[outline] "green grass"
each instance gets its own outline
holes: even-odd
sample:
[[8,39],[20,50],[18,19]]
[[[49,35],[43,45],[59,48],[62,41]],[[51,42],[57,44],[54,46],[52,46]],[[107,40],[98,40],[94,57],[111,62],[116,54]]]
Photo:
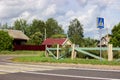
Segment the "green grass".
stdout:
[[[102,61],[94,59],[85,59],[77,58],[73,60],[69,59],[71,58],[66,58],[57,60],[51,57],[46,58],[44,55],[44,52],[38,51],[1,51],[0,54],[3,55],[23,55],[20,57],[14,58],[13,61],[18,62],[35,62],[35,63],[39,62],[43,62],[56,63],[66,63],[81,64],[90,64],[97,65],[95,64],[100,65],[120,65],[120,62],[112,61],[110,61],[110,62],[106,60],[104,61]],[[29,55],[31,56],[28,56]]]
[[44,52],[38,51],[0,51],[0,55],[39,55]]
[[39,62],[43,62],[56,63],[67,63],[80,64],[90,64],[97,65],[95,64],[100,65],[120,65],[120,62],[112,61],[111,62],[107,61],[102,61],[94,59],[89,59],[85,60],[87,59],[81,59],[77,58],[73,60],[72,60],[69,58],[61,59],[57,60],[53,58],[48,57],[50,58],[48,58],[39,56],[25,56],[27,57],[22,57],[14,58],[13,61],[18,62],[36,62],[34,63]]

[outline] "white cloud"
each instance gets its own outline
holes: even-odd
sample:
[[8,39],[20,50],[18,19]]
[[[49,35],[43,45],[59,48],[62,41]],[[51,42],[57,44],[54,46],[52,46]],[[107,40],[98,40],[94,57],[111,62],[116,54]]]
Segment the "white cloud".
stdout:
[[48,9],[45,9],[45,11],[43,13],[44,16],[48,16],[53,15],[56,13],[56,5],[54,4],[50,5],[46,8]]
[[21,17],[24,19],[29,19],[31,16],[32,15],[28,12],[27,11],[23,12],[20,16]]
[[79,5],[83,6],[87,4],[87,0],[76,0],[79,4]]
[[36,13],[43,10],[46,5],[47,7],[47,1],[45,0],[35,0],[37,1],[31,0],[1,0],[0,3],[0,10],[1,14],[0,12],[0,18],[14,17],[18,17],[19,15],[24,14],[22,13],[26,11],[26,10],[32,13],[33,14],[38,14]]
[[15,20],[20,18],[24,18],[28,20],[28,22],[32,21],[35,18],[45,20],[49,18],[49,17],[53,17],[53,18],[57,19],[58,22],[63,25],[64,30],[67,31],[68,26],[70,21],[74,19],[74,18],[78,18],[83,25],[84,31],[85,36],[91,36],[89,35],[91,32],[91,35],[96,36],[95,34],[98,34],[96,28],[96,17],[100,16],[105,18],[105,27],[108,27],[109,29],[109,33],[115,24],[117,24],[120,20],[120,14],[119,16],[120,10],[120,4],[119,0],[0,0],[0,18],[1,22],[7,23],[5,22],[7,22],[10,24],[15,21]]
[[74,11],[72,10],[71,10],[67,12],[66,15],[67,17],[71,17],[71,16],[75,15]]

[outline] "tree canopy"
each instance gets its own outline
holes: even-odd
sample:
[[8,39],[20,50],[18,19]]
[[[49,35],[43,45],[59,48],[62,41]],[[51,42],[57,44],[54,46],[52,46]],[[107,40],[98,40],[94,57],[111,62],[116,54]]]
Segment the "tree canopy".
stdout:
[[96,47],[96,46],[98,42],[97,40],[93,39],[92,40],[89,36],[88,38],[84,38],[84,42],[83,40],[84,44],[84,47]]
[[13,39],[9,36],[7,31],[4,31],[0,30],[0,51],[3,50],[12,50],[12,41]]
[[45,36],[45,31],[46,33],[46,38],[64,38],[68,37],[73,43],[79,45],[81,47],[95,46],[94,42],[95,41],[89,38],[84,38],[83,31],[84,33],[83,28],[83,26],[77,18],[74,19],[70,21],[70,23],[68,27],[67,36],[65,34],[63,28],[62,30],[62,25],[59,24],[58,21],[53,18],[49,18],[45,21],[37,19],[32,20],[30,24],[30,21],[28,24],[27,20],[23,19],[18,19],[14,22],[13,26],[8,26],[8,24],[7,23],[2,25],[0,23],[0,28],[3,29],[11,29],[20,30],[24,32],[24,34],[26,34],[30,39],[29,43],[27,44],[32,44],[39,45],[37,44],[41,45],[39,44],[44,40]]
[[[29,37],[30,37],[30,40],[32,40],[28,42],[31,42],[31,44],[35,44],[42,43],[40,42],[44,40],[45,32],[46,29],[46,37],[48,38],[52,36],[52,35],[59,34],[63,34],[64,33],[64,29],[63,31],[62,26],[60,26],[56,20],[52,18],[48,18],[50,19],[47,19],[47,21],[39,20],[40,19],[35,19],[31,22],[33,23],[28,24],[26,20],[22,19],[17,20],[14,22],[13,29],[17,30],[21,30],[22,31]],[[39,36],[37,36],[38,34],[36,33],[41,33],[39,34],[43,36],[39,37],[40,38],[42,39],[40,39],[36,38]],[[38,41],[39,40],[41,41]],[[35,42],[36,41],[38,42]]]
[[40,32],[42,34],[46,33],[44,31],[46,27],[46,25],[44,21],[36,19],[34,19],[30,25],[29,29],[28,33],[29,31],[29,35],[27,36],[30,36],[36,33],[36,32]]
[[80,46],[83,46],[83,36],[84,38],[83,34],[83,30],[82,26],[83,26],[79,21],[78,19],[75,19],[71,21],[69,26],[68,30],[67,34],[68,32],[68,36],[72,42]]
[[62,28],[55,19],[51,18],[49,18],[46,22],[46,27],[47,37],[50,37],[55,34],[63,34],[64,32],[64,30]]
[[26,34],[27,34],[27,29],[28,25],[26,20],[24,19],[20,19],[18,20],[17,20],[14,22],[13,29],[17,30],[21,30],[22,31]]
[[113,27],[112,32],[112,36],[110,40],[110,43],[112,43],[114,47],[120,47],[120,40],[119,42],[120,38],[120,23],[119,23]]
[[39,45],[42,43],[42,37],[43,35],[39,32],[35,32],[34,34],[30,36],[29,44],[30,42],[30,44]]
[[64,34],[54,34],[56,35],[52,35],[51,38],[66,38],[66,35]]

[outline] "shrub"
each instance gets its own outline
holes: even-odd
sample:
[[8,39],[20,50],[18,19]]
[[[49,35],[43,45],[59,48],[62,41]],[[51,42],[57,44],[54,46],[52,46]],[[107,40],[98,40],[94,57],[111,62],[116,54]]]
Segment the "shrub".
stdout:
[[8,34],[8,32],[0,30],[0,51],[5,50],[12,50],[12,44],[13,38],[11,38]]

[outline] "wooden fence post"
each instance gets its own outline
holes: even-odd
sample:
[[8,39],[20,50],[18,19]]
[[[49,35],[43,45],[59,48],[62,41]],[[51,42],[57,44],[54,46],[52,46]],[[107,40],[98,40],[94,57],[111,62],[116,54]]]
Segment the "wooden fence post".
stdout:
[[71,59],[73,60],[75,56],[75,49],[74,51],[75,47],[75,44],[73,44],[72,47]]
[[112,48],[112,44],[108,44],[108,61],[112,61],[113,59],[113,55]]
[[78,52],[74,51],[74,58],[76,58],[77,53]]
[[47,49],[47,45],[45,45],[45,57],[48,57],[48,53],[46,47]]
[[57,59],[59,59],[59,44],[57,44]]

